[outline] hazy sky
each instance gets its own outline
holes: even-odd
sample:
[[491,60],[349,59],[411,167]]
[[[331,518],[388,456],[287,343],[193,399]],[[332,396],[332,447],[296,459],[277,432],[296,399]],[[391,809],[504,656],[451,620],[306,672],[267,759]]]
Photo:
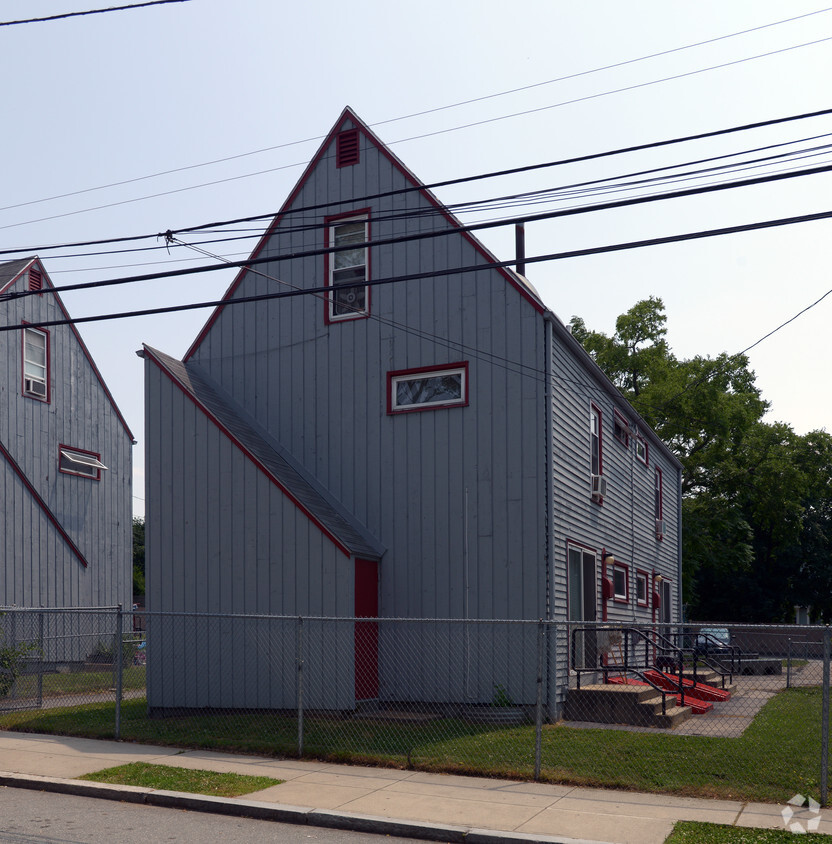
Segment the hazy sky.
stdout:
[[[434,182],[832,108],[832,10],[815,1],[612,2],[452,0],[279,3],[274,0],[193,0],[183,3],[0,28],[4,126],[0,200],[0,249],[39,253],[57,286],[211,262],[191,250],[166,251],[161,240],[74,250],[46,248],[69,242],[146,234],[277,210],[345,104],[351,106],[424,182]],[[678,356],[741,351],[832,288],[828,254],[832,221],[819,222],[529,266],[527,273],[548,306],[566,321],[576,313],[592,328],[611,333],[616,316],[649,294],[664,298],[671,346]],[[527,253],[536,255],[832,210],[832,176],[823,175],[527,225]],[[561,186],[789,142],[793,145],[745,155],[746,159],[811,148],[810,157],[743,171],[750,175],[829,163],[832,116],[437,191],[442,201],[457,202]],[[771,402],[770,420],[784,420],[800,433],[828,426],[832,404],[827,384],[831,357],[825,334],[832,310],[832,296],[748,353],[764,396]],[[210,311],[84,324],[79,328],[135,435],[135,513],[143,516],[143,365],[133,352],[144,342],[181,357]],[[73,317],[219,298],[234,274],[224,272],[62,295]],[[3,22],[117,5],[93,0],[5,0],[0,7]],[[628,194],[574,196],[461,216],[467,221],[579,205]],[[480,236],[500,259],[513,257],[514,232],[509,228]],[[237,240],[204,247],[234,261],[246,256],[254,241]],[[648,190],[680,189],[698,182],[682,181]]]

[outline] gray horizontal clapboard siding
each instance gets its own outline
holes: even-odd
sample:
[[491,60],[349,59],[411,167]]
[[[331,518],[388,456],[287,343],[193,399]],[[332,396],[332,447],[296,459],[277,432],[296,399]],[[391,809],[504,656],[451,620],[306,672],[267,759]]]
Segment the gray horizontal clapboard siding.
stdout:
[[[0,573],[0,605],[61,607],[130,605],[132,598],[132,438],[76,332],[69,325],[48,326],[49,402],[44,402],[22,395],[22,331],[0,332],[0,443],[6,454],[0,454],[0,545],[4,556]],[[5,324],[34,323],[66,317],[44,271],[44,293],[2,303]],[[58,472],[60,445],[100,454],[106,468],[98,481]],[[27,289],[30,260],[14,263],[18,272],[7,292]]]

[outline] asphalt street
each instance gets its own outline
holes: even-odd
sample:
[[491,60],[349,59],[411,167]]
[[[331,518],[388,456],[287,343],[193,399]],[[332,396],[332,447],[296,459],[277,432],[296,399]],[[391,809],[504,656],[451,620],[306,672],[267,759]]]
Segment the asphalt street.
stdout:
[[[146,805],[125,803],[55,793],[0,787],[0,843],[5,844],[140,844],[154,844],[158,842],[178,842],[198,844],[215,841],[257,843],[279,841],[283,844],[379,844],[380,837],[376,835],[260,820],[230,817]],[[406,844],[414,839],[399,838],[393,840]]]

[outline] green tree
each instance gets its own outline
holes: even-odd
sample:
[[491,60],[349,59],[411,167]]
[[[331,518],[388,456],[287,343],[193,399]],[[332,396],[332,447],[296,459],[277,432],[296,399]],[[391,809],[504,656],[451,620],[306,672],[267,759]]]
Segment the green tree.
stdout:
[[134,517],[132,525],[132,549],[133,571],[133,596],[145,595],[145,523],[143,518]]
[[800,437],[784,423],[769,424],[762,421],[767,407],[745,357],[741,355],[677,359],[667,345],[664,308],[661,298],[643,300],[618,318],[613,337],[589,330],[579,316],[570,320],[571,331],[631,403],[678,457],[683,466],[683,592],[691,616],[703,620],[776,621],[789,619],[793,603],[811,605],[826,618],[832,617],[832,503],[832,438],[823,431]]

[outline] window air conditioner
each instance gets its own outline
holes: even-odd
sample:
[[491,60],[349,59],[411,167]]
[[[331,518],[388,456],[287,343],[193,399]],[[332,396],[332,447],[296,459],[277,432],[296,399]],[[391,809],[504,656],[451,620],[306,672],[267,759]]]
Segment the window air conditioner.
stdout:
[[656,532],[657,538],[662,538],[666,532],[666,528],[665,521],[661,519],[656,519]]
[[31,378],[25,378],[24,383],[24,391],[28,394],[40,397],[46,397],[46,383],[39,380]]
[[607,490],[607,485],[606,478],[602,475],[591,475],[591,495],[594,500],[601,500],[606,496]]

